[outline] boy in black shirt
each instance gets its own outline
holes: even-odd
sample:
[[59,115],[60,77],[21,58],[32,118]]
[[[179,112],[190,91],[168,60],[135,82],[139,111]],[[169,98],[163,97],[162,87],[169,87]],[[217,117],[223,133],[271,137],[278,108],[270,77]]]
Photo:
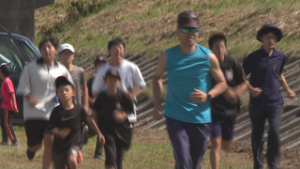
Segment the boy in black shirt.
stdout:
[[226,55],[226,38],[222,33],[218,33],[213,35],[209,38],[209,47],[216,56],[219,62],[220,66],[222,70],[228,86],[228,88],[225,92],[212,100],[211,105],[212,120],[211,129],[211,147],[210,158],[212,169],[219,169],[219,152],[221,148],[226,151],[230,150],[231,141],[233,137],[236,115],[239,111],[240,105],[239,95],[244,92],[247,88],[244,77],[242,66],[238,63],[232,58],[228,55]]
[[120,77],[119,72],[115,70],[109,69],[106,73],[104,79],[107,87],[107,91],[99,94],[93,106],[94,111],[98,114],[98,124],[106,140],[106,144],[104,145],[106,157],[105,164],[106,169],[122,169],[122,161],[125,150],[129,149],[131,143],[131,139],[130,124],[128,120],[128,116],[134,109],[132,100],[130,96],[126,93],[117,89],[120,83]]
[[75,87],[64,76],[60,76],[55,80],[55,84],[57,91],[57,96],[60,100],[61,104],[53,109],[50,119],[48,129],[55,135],[52,150],[52,158],[54,165],[54,169],[61,169],[66,168],[67,164],[72,169],[76,169],[78,164],[82,160],[80,150],[82,147],[82,134],[83,122],[90,124],[97,133],[100,141],[103,145],[105,141],[104,138],[93,119],[88,115],[83,107],[77,104],[73,104],[73,98],[75,95]]

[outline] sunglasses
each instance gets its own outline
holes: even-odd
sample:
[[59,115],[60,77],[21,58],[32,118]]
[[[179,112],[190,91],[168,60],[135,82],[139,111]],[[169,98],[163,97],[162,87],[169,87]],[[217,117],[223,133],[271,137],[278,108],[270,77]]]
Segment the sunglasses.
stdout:
[[197,28],[181,28],[180,31],[184,33],[190,33],[188,32],[195,33],[199,31],[199,29]]

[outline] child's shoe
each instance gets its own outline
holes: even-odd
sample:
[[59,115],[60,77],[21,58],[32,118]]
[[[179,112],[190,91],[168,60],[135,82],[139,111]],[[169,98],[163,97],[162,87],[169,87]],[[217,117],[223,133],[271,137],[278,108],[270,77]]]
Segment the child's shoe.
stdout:
[[19,142],[13,142],[12,141],[11,146],[20,147],[20,146]]
[[0,144],[0,145],[4,145],[8,146],[11,145],[7,142],[2,141]]

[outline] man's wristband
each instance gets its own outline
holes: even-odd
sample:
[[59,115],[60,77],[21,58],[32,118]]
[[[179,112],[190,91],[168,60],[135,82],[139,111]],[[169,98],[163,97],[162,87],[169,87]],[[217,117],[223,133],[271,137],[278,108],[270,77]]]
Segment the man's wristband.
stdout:
[[210,93],[207,93],[207,100],[211,100],[212,98]]

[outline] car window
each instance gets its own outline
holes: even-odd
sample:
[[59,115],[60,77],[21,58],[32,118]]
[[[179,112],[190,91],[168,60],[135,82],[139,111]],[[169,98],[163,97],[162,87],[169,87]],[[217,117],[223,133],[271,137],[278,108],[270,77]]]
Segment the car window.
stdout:
[[32,48],[24,41],[16,40],[16,41],[19,45],[25,54],[27,59],[29,59],[26,61],[32,61],[37,59],[38,57],[35,52],[33,52]]
[[9,64],[13,72],[14,71],[21,72],[22,70],[22,62],[20,56],[18,56],[16,50],[12,44],[3,42],[4,41],[0,41],[0,64],[4,63]]

